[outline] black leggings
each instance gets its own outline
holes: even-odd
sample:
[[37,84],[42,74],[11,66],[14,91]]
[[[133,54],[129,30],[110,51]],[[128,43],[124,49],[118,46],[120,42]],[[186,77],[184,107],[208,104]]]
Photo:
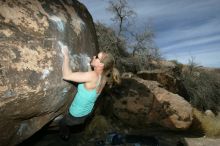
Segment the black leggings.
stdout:
[[61,119],[60,124],[61,125],[73,126],[76,125],[83,124],[85,121],[90,115],[89,113],[88,115],[81,117],[75,117],[73,116],[69,113],[65,114],[67,115],[63,115],[65,116]]
[[76,125],[83,124],[85,121],[90,115],[89,113],[88,115],[81,117],[75,117],[73,116],[69,113],[65,115],[64,116],[60,121],[59,123],[60,129],[60,136],[65,139],[68,139],[70,135],[70,126],[74,126]]

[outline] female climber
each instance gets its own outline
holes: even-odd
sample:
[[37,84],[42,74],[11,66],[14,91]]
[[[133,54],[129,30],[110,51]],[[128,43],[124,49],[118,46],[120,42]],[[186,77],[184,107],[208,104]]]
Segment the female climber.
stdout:
[[79,83],[78,86],[77,92],[73,100],[67,113],[60,122],[60,137],[66,140],[69,138],[70,134],[70,126],[81,124],[88,118],[92,111],[95,103],[102,90],[106,83],[111,83],[113,82],[120,83],[120,76],[118,70],[114,67],[115,61],[114,63],[114,58],[111,54],[102,52],[98,53],[98,55],[93,57],[93,58],[90,64],[92,68],[92,70],[87,72],[72,72],[69,65],[69,52],[67,47],[64,47],[62,51],[64,57],[63,60],[63,67],[62,71],[63,75],[63,79],[66,80],[75,82]]

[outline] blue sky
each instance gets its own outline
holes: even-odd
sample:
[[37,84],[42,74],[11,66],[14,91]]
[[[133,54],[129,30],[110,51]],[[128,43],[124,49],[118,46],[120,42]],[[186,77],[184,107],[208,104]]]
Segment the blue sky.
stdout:
[[[169,60],[174,59],[186,64],[188,63],[189,59],[194,58],[196,63],[203,66],[214,67],[220,67],[220,0],[128,0],[130,7],[137,13],[136,24],[136,28],[143,28],[143,24],[144,24],[150,21],[156,34],[155,41],[157,45],[160,49],[162,53],[163,57]],[[112,15],[106,9],[108,6],[108,0],[78,0],[81,2],[87,7],[93,17],[94,21],[99,21],[105,24],[110,26],[113,22],[111,20]]]

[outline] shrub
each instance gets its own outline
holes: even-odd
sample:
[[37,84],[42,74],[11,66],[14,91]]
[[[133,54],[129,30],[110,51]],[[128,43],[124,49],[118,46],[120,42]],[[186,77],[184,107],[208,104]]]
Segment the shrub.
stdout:
[[192,70],[183,72],[182,76],[183,80],[183,82],[187,90],[190,97],[190,101],[192,105],[203,111],[210,109],[215,113],[216,113],[220,110],[219,105],[220,107],[220,74],[217,73],[212,71],[208,71],[203,69],[196,69],[198,70],[194,70],[191,72]]

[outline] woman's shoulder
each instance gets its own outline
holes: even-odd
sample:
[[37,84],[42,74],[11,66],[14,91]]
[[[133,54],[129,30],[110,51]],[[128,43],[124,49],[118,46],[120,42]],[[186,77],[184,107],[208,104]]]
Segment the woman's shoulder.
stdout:
[[90,71],[86,73],[90,75],[88,76],[90,76],[92,81],[97,79],[99,75],[94,71]]
[[88,71],[87,73],[94,77],[98,76],[96,72],[94,71]]

